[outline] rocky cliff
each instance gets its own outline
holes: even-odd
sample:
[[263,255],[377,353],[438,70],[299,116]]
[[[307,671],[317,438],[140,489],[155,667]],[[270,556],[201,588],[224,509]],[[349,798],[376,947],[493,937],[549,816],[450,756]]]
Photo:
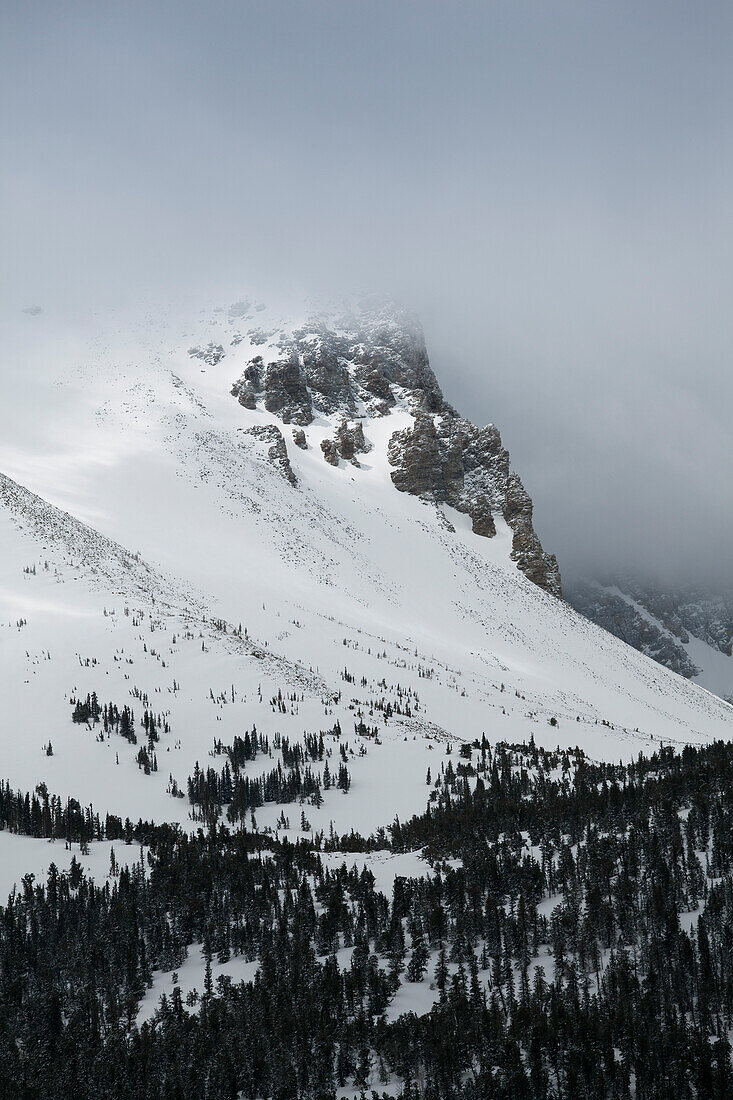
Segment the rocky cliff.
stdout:
[[648,617],[622,594],[591,582],[582,581],[566,586],[566,598],[578,611],[639,651],[687,678],[694,678],[700,671],[691,660],[684,647],[687,636],[674,636]]
[[671,586],[623,575],[596,581],[573,581],[566,589],[566,599],[581,613],[647,655],[688,678],[699,678],[712,655],[723,676],[719,683],[711,681],[706,684],[727,698],[733,685],[733,661],[727,675],[718,654],[731,658],[733,651],[733,595],[723,595],[690,585]]
[[477,427],[447,404],[431,367],[421,326],[415,316],[388,303],[371,299],[350,310],[312,317],[305,324],[278,332],[263,353],[252,357],[230,391],[246,409],[263,408],[287,424],[296,425],[293,436],[298,446],[308,446],[303,430],[320,417],[337,418],[333,436],[320,443],[325,462],[336,465],[343,461],[359,467],[358,454],[369,453],[368,423],[401,407],[410,414],[411,424],[391,434],[387,450],[394,488],[437,504],[444,503],[469,516],[474,533],[491,539],[496,533],[495,517],[502,515],[512,532],[512,557],[530,580],[554,595],[561,595],[561,579],[555,555],[546,554],[533,527],[531,499],[510,464],[510,457],[495,426]]

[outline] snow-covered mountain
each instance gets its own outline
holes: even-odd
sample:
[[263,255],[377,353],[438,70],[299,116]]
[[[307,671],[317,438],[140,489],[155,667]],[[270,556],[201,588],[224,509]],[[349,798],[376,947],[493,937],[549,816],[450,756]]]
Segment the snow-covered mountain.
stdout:
[[[45,921],[59,882],[70,907],[86,905],[82,870],[104,887],[99,905],[124,906],[109,929],[74,938],[53,962],[75,1051],[93,1028],[73,1009],[77,991],[91,1003],[103,944],[125,961],[106,968],[108,1024],[127,1038],[163,1036],[174,1014],[179,1028],[204,1027],[212,997],[221,1011],[233,990],[267,1000],[274,985],[271,954],[301,990],[326,971],[350,990],[364,958],[364,920],[346,894],[382,916],[369,964],[384,1028],[442,1011],[442,969],[460,992],[462,956],[425,943],[418,921],[398,908],[406,897],[461,896],[492,925],[531,910],[538,933],[531,966],[560,969],[555,933],[573,916],[598,909],[599,892],[566,902],[558,891],[572,859],[584,866],[591,848],[608,869],[609,829],[649,837],[648,865],[637,864],[641,916],[660,861],[657,834],[674,838],[685,821],[689,888],[678,901],[685,922],[695,918],[702,864],[708,819],[699,805],[674,807],[666,791],[726,789],[727,748],[674,756],[669,747],[731,739],[733,706],[602,629],[562,600],[559,569],[534,532],[531,503],[494,426],[478,428],[445,404],[416,319],[381,303],[292,317],[241,299],[231,308],[90,318],[74,332],[55,330],[46,313],[27,313],[2,339],[7,365],[0,378],[0,675],[4,707],[0,746],[0,894],[16,889],[8,911],[33,930],[21,907],[37,905]],[[400,1096],[402,1064],[367,1052],[360,1069],[341,1060],[339,1096],[357,1100],[366,1082]],[[490,959],[486,936],[482,955],[466,952],[478,999],[506,979]],[[17,1080],[36,1032],[33,1018],[12,1051],[11,1077]],[[515,882],[526,879],[533,901],[524,911],[493,869]],[[313,919],[310,978],[298,979],[305,927]],[[241,1083],[255,1060],[250,1049],[236,1049],[231,1074]],[[391,971],[392,933],[412,951],[409,965]],[[291,1083],[276,1091],[261,1070],[252,1095],[295,1095]],[[495,808],[500,861],[482,831]],[[460,908],[450,928],[451,945],[465,935]],[[316,989],[317,1013],[303,1016],[309,1033],[328,995]],[[279,1073],[265,1034],[263,1063]],[[236,1034],[261,1042],[237,1015]],[[337,899],[345,923],[328,932]],[[36,936],[58,952],[54,931]],[[89,926],[60,916],[61,929]],[[217,1031],[212,1049],[230,1053]],[[178,1031],[171,1047],[186,1056]],[[709,851],[724,850],[713,832]]]
[[602,581],[574,581],[566,587],[566,598],[576,609],[626,642],[671,669],[729,700],[733,700],[733,596],[711,592],[702,587],[684,586],[667,586],[623,575]]
[[[206,767],[216,739],[225,743],[249,728],[295,740],[339,724],[348,734],[351,791],[330,790],[312,816],[313,829],[372,829],[425,808],[425,771],[449,742],[480,739],[578,745],[598,759],[628,758],[655,745],[729,737],[733,710],[726,703],[628,647],[559,600],[560,574],[532,528],[532,506],[494,427],[477,428],[444,403],[415,318],[377,303],[285,321],[274,311],[242,299],[229,309],[96,320],[80,336],[60,340],[44,314],[23,317],[22,339],[6,349],[0,491],[0,641],[6,714],[2,770],[13,785],[32,791],[38,783],[114,814],[190,823],[192,808],[182,792],[197,763]],[[94,691],[101,704],[133,707],[137,727],[146,709],[161,719],[155,771],[139,760],[140,745],[71,718],[75,703]],[[53,416],[34,404],[35,395],[53,387]],[[281,807],[264,806],[259,821],[275,828]]]

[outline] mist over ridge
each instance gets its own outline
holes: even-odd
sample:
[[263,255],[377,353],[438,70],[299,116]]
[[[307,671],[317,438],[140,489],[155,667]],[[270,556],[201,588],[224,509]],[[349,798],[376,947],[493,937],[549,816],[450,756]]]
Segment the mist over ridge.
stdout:
[[[733,527],[730,346],[731,234],[730,11],[720,4],[698,21],[685,5],[615,5],[587,14],[571,6],[466,5],[458,16],[453,5],[317,4],[179,5],[173,21],[163,5],[129,5],[123,13],[74,2],[60,10],[42,3],[33,22],[12,11],[5,15],[3,149],[5,157],[2,296],[18,342],[6,343],[6,384],[23,384],[23,340],[42,325],[73,331],[75,314],[157,295],[211,296],[253,289],[266,300],[374,288],[396,296],[421,315],[432,363],[447,399],[475,422],[496,422],[534,501],[537,529],[567,575],[650,568],[665,580],[729,585],[728,553]],[[44,315],[22,313],[38,304]]]

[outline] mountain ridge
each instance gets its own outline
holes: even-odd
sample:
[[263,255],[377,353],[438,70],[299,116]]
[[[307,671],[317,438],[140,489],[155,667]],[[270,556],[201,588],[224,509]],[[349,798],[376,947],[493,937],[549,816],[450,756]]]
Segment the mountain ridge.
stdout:
[[[710,798],[711,768],[726,796],[733,706],[625,644],[533,581],[518,559],[510,469],[495,429],[470,426],[442,407],[414,338],[393,345],[381,397],[364,398],[339,359],[334,391],[310,389],[299,358],[294,393],[311,407],[307,424],[265,406],[267,362],[281,363],[284,323],[257,307],[237,309],[103,321],[81,352],[54,362],[55,420],[35,436],[25,429],[38,411],[22,385],[15,388],[0,445],[0,463],[13,477],[0,478],[0,667],[3,671],[2,887],[15,890],[13,913],[63,892],[74,912],[85,898],[133,899],[132,913],[105,925],[60,914],[59,928],[99,929],[93,951],[128,943],[113,988],[125,1014],[123,1036],[160,1036],[175,1018],[193,1036],[235,997],[269,995],[273,975],[299,975],[305,951],[311,959],[306,989],[323,966],[342,989],[368,966],[384,987],[376,1012],[356,1006],[367,1030],[423,1026],[441,1012],[441,971],[458,978],[466,958],[473,987],[496,1001],[499,975],[516,1009],[521,965],[552,968],[565,982],[570,955],[558,930],[582,945],[592,916],[608,927],[595,885],[573,871],[598,858],[607,876],[641,836],[648,839],[632,907],[643,924],[657,894],[660,842],[676,852],[690,889],[674,895],[681,928],[697,918],[705,873],[719,889],[717,829],[729,826]],[[450,956],[442,966],[437,942],[421,941],[422,901],[441,896],[452,923],[438,933]],[[244,376],[258,348],[263,352],[262,390],[240,403],[231,382]],[[536,944],[491,930],[523,914],[539,929]],[[79,968],[73,958],[59,979],[59,1004],[72,1005]],[[649,944],[645,932],[625,924],[621,945]],[[405,966],[394,967],[393,935],[405,936]],[[211,874],[210,907],[200,905],[199,876]],[[342,892],[344,921],[333,926],[330,901]],[[415,363],[422,390],[407,385],[406,357]],[[77,1013],[76,1055],[91,1030]],[[23,347],[20,376],[33,371],[32,348]],[[464,938],[477,912],[483,921],[475,943]],[[628,912],[630,894],[622,882],[616,911]],[[400,1089],[392,1063],[383,1096]],[[129,951],[148,963],[129,974]],[[505,945],[514,942],[517,957],[507,970]],[[445,1032],[456,1050],[462,1025]],[[382,1087],[366,1066],[360,1081]],[[244,1053],[231,1080],[252,1064]],[[583,981],[597,969],[586,953]],[[351,912],[357,898],[373,915]],[[256,1095],[274,1091],[264,1076]],[[388,403],[369,416],[369,400]],[[544,563],[533,543],[528,561]],[[376,350],[358,352],[374,366]],[[91,952],[85,932],[79,958]]]
[[647,655],[686,678],[696,681],[730,701],[733,696],[733,597],[698,585],[673,585],[637,578],[627,573],[595,580],[573,580],[566,587],[566,598],[579,612]]
[[[369,301],[360,308],[339,314],[318,313],[289,331],[269,333],[253,330],[258,349],[230,391],[247,410],[262,408],[299,429],[298,438],[305,440],[304,431],[319,414],[343,417],[332,440],[322,442],[325,460],[334,465],[342,458],[358,467],[357,453],[364,452],[363,426],[349,421],[385,417],[401,402],[414,417],[414,424],[392,434],[387,447],[395,488],[437,503],[445,502],[471,518],[473,532],[491,539],[496,533],[494,515],[500,511],[513,531],[512,555],[519,568],[535,583],[560,597],[562,589],[556,556],[545,553],[532,524],[533,504],[517,473],[510,468],[510,457],[494,424],[479,429],[446,402],[428,357],[422,326],[414,315],[390,303]],[[210,350],[190,349],[190,354],[207,357],[214,366],[224,358],[224,347],[211,344]]]

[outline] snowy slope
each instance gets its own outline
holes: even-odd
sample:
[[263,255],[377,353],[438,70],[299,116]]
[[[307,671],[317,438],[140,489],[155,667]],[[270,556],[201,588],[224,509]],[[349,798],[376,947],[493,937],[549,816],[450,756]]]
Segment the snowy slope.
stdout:
[[727,700],[733,699],[733,658],[730,654],[731,598],[683,587],[677,592],[625,578],[620,578],[613,583],[582,581],[570,586],[566,593],[569,602],[584,615],[608,629],[636,648]]
[[[386,448],[394,432],[414,422],[407,396],[381,417],[359,408],[369,451],[359,455],[359,465],[326,463],[319,443],[333,435],[340,416],[318,413],[306,429],[307,450],[295,445],[290,428],[261,407],[245,409],[229,392],[252,355],[274,352],[284,324],[280,316],[251,306],[247,317],[224,311],[88,319],[74,338],[59,336],[45,313],[13,327],[5,343],[0,449],[0,609],[0,656],[6,712],[0,772],[24,790],[44,780],[52,790],[125,816],[190,822],[188,801],[168,794],[171,777],[183,788],[197,761],[205,766],[215,737],[226,742],[250,727],[295,738],[341,723],[350,747],[351,791],[327,791],[323,807],[307,809],[312,828],[370,830],[425,808],[425,770],[438,767],[451,740],[480,738],[579,745],[596,758],[629,758],[658,744],[730,737],[733,708],[636,652],[531,583],[511,560],[511,532],[500,514],[494,539],[473,534],[469,516],[394,489]],[[71,722],[71,700],[90,693],[141,712],[144,697],[171,725],[157,748],[159,771],[144,775],[128,742]],[[292,479],[250,428],[274,424],[285,441]],[[361,715],[381,732],[378,743],[351,733]],[[379,703],[407,701],[412,714],[385,719]],[[274,826],[282,807],[267,806],[257,823]],[[280,690],[289,699],[285,712],[269,703]]]

